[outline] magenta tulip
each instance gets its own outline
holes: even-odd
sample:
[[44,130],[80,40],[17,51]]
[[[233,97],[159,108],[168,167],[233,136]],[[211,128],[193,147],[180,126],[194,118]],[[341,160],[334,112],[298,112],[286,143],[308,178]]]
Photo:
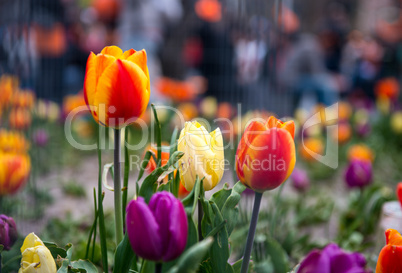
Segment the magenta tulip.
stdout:
[[366,262],[365,257],[361,254],[357,252],[352,253],[346,252],[334,243],[331,243],[322,250],[318,250],[316,249],[310,252],[301,263],[297,273],[365,273],[372,272],[366,268]]
[[126,218],[128,236],[132,247],[135,253],[139,256],[145,259],[159,262],[163,261],[165,262],[173,260],[179,257],[184,250],[187,242],[188,225],[186,213],[180,200],[175,198],[174,195],[168,192],[158,192],[153,195],[148,206],[142,197],[139,197],[128,204]]
[[308,175],[306,171],[302,169],[295,168],[291,176],[290,177],[292,184],[293,188],[297,191],[300,192],[304,192],[308,189],[310,185],[310,181]]
[[18,233],[17,235],[17,230],[15,222],[12,218],[2,214],[0,216],[0,245],[4,245],[4,250],[9,250],[13,245],[17,239]]
[[372,167],[371,162],[367,161],[359,160],[352,160],[346,170],[345,175],[345,180],[347,184],[350,188],[362,188],[370,184],[372,180]]

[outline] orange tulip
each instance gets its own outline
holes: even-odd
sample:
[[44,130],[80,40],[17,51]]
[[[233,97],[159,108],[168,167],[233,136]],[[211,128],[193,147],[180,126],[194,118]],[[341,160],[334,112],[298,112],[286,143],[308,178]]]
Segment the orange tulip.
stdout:
[[0,108],[7,105],[10,101],[14,92],[17,90],[19,83],[18,78],[15,77],[10,75],[2,75],[0,78]]
[[15,153],[19,154],[26,153],[28,150],[30,145],[29,143],[22,134],[18,133],[19,132],[8,131],[4,129],[0,129],[0,152],[9,153]]
[[372,163],[374,160],[374,156],[375,158],[373,151],[367,146],[363,144],[358,144],[354,145],[349,148],[347,153],[349,161],[356,160],[356,159],[359,160],[368,161]]
[[104,47],[101,53],[96,55],[91,51],[87,62],[84,89],[85,102],[89,107],[94,119],[99,123],[105,126],[115,128],[120,128],[133,122],[142,115],[146,108],[150,97],[150,81],[147,63],[147,58],[145,50],[137,51],[131,49],[123,53],[121,49],[115,46]]
[[28,179],[30,171],[30,160],[28,155],[13,154],[5,153],[0,153],[0,196],[17,193],[16,192],[20,189],[25,185]]
[[299,152],[301,157],[305,160],[309,162],[313,162],[315,159],[309,152],[309,151],[314,154],[322,155],[324,151],[324,145],[321,139],[319,138],[308,138],[304,140],[303,145],[299,145]]
[[11,100],[11,104],[15,107],[21,107],[31,109],[33,108],[35,101],[35,93],[31,90],[23,90],[25,91],[20,90],[20,91],[14,93]]
[[334,141],[338,141],[339,144],[344,144],[349,141],[352,135],[352,129],[349,123],[343,122],[339,124],[338,129],[338,133],[336,134],[332,134],[332,137]]
[[376,273],[402,273],[402,237],[399,232],[393,229],[389,229],[385,231],[386,241],[386,245],[381,251],[377,263],[376,269]]
[[391,78],[386,78],[379,81],[375,87],[375,92],[378,98],[383,99],[387,99],[394,100],[398,98],[399,92],[399,84],[397,79],[395,78],[389,77]]
[[83,93],[79,92],[81,93],[79,93],[75,95],[69,95],[64,97],[63,102],[63,114],[66,116],[71,112],[77,108],[81,106],[85,106],[86,104],[85,99]]
[[161,94],[169,98],[174,102],[178,102],[191,101],[195,99],[198,95],[202,93],[198,82],[189,80],[185,81],[178,81],[170,78],[162,77],[156,82],[156,87]]
[[255,121],[250,124],[245,131],[240,141],[236,155],[236,171],[241,183],[257,192],[262,192],[274,189],[283,183],[289,177],[293,170],[296,163],[294,138],[295,126],[293,121],[283,122],[272,116],[270,116],[265,124]]
[[341,101],[340,103],[339,101],[338,108],[339,120],[344,121],[349,120],[352,114],[353,110],[352,111],[352,106],[347,102]]
[[11,128],[21,130],[27,129],[31,124],[32,118],[31,112],[28,109],[24,108],[15,108],[10,111],[9,118],[9,124]]
[[[186,190],[186,189],[182,183],[180,181],[179,188],[178,197],[182,199],[186,197],[190,192]],[[156,168],[156,163],[153,157],[151,156],[150,160],[146,168],[146,169],[149,173],[153,172]],[[162,166],[166,165],[169,159],[169,152],[163,151],[162,149],[161,158],[161,166]],[[149,150],[153,152],[156,158],[157,158],[157,150],[155,146],[151,145],[145,150]],[[174,173],[175,177],[177,172],[175,169]],[[168,183],[167,178],[165,178],[165,182]],[[164,147],[163,144],[162,147]]]

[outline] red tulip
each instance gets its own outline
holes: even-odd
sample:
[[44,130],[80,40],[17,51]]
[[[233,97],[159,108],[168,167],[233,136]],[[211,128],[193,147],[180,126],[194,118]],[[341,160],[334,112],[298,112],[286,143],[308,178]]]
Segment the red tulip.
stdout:
[[294,137],[295,127],[293,121],[283,122],[271,116],[265,124],[255,121],[250,124],[245,131],[239,144],[236,155],[236,168],[237,174],[241,182],[246,186],[258,192],[262,192],[274,189],[283,183],[289,177],[293,170],[296,163]]
[[400,182],[399,184],[398,182],[397,189],[397,196],[400,202],[402,208],[402,182]]
[[402,273],[402,237],[399,232],[393,229],[389,229],[385,231],[386,239],[386,245],[381,251],[377,262],[376,273]]
[[120,128],[133,122],[142,115],[146,108],[150,97],[150,82],[147,64],[146,50],[136,51],[132,49],[124,52],[119,48],[115,46],[104,47],[100,54],[96,55],[91,51],[87,62],[84,89],[85,102],[89,107],[94,118],[97,122],[108,127],[116,128]]

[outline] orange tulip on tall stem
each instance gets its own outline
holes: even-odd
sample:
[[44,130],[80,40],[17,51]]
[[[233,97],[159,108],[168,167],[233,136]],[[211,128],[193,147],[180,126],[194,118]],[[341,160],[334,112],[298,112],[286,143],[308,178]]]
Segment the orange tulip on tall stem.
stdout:
[[236,155],[236,172],[241,182],[247,187],[255,191],[255,195],[254,206],[241,271],[241,273],[247,273],[253,243],[258,217],[259,210],[263,192],[274,189],[281,185],[289,177],[293,170],[296,162],[294,137],[295,127],[293,121],[283,122],[272,116],[268,118],[265,124],[257,121],[252,122],[246,129],[240,141]]
[[123,238],[123,217],[121,196],[120,161],[120,129],[133,122],[142,115],[148,105],[150,94],[150,81],[147,63],[146,50],[136,51],[132,49],[124,52],[119,48],[115,46],[107,46],[98,54],[90,53],[87,62],[84,86],[84,93],[85,101],[89,108],[96,122],[107,127],[113,128],[115,132],[114,139],[115,143],[114,160],[114,197],[116,237],[117,244],[119,244]]

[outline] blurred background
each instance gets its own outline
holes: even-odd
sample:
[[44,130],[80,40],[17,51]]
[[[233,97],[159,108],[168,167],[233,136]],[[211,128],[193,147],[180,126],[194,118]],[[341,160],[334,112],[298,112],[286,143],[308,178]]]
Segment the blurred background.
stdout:
[[131,48],[138,50],[145,48],[148,54],[151,72],[153,102],[184,98],[172,98],[167,90],[165,78],[178,81],[191,81],[193,76],[201,76],[204,81],[197,81],[192,91],[203,96],[213,96],[220,102],[225,101],[235,104],[241,102],[244,110],[255,109],[268,109],[282,116],[291,114],[299,104],[311,105],[315,102],[330,104],[343,96],[374,98],[373,83],[385,77],[401,78],[401,2],[396,0],[346,0],[342,1],[318,0],[299,1],[289,0],[263,1],[229,1],[207,0],[186,1],[174,0],[152,1],[126,0],[1,0],[0,5],[0,74],[10,73],[18,76],[22,86],[34,90],[37,97],[61,102],[65,95],[78,93],[82,88],[87,56],[91,50],[98,54],[105,45],[118,45],[124,50]]

